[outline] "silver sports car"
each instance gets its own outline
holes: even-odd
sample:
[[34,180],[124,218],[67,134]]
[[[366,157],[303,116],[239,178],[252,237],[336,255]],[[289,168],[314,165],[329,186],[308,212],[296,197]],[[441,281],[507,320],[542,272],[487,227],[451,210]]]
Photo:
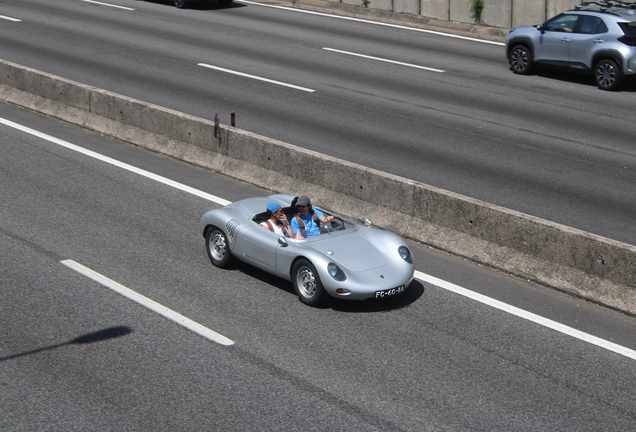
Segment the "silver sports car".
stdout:
[[266,207],[268,203],[279,203],[290,222],[298,211],[294,205],[297,198],[291,195],[273,195],[268,197],[250,198],[235,202],[222,208],[209,211],[201,218],[201,230],[206,242],[206,249],[211,262],[216,266],[223,268],[228,266],[233,257],[291,282],[301,301],[309,305],[317,305],[327,298],[325,293],[337,298],[361,300],[369,298],[387,298],[403,292],[411,283],[414,273],[413,257],[411,251],[400,237],[392,233],[356,224],[336,216],[323,208],[317,207],[325,216],[335,216],[332,220],[321,225],[322,234],[298,240],[287,238],[268,230],[259,224],[268,218]]

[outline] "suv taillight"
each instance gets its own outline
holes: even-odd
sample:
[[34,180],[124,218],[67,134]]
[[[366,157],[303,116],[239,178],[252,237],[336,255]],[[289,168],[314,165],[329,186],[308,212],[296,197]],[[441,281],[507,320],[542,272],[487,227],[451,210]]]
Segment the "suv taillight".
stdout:
[[617,39],[617,40],[627,45],[632,46],[636,46],[636,37],[628,36],[623,36]]

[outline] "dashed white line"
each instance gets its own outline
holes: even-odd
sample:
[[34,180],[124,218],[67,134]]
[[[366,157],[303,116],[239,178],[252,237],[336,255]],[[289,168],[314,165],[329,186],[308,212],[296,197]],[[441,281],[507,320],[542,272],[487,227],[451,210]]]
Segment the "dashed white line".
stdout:
[[235,344],[232,340],[180,314],[138,293],[72,260],[62,260],[62,264],[110,289],[127,298],[149,309],[174,322],[210,340],[225,346],[229,346]]
[[1,15],[0,14],[0,19],[2,19],[14,22],[21,22],[22,20],[15,18],[7,16]]
[[134,11],[135,9],[128,7],[121,6],[103,2],[92,0],[80,0],[89,3],[105,6],[122,9],[125,10]]
[[417,65],[383,58],[366,55],[332,48],[323,47],[323,50],[362,58],[394,64],[408,67],[421,69],[433,72],[441,73],[445,72],[444,70]]
[[315,92],[315,90],[286,83],[285,82],[277,81],[261,77],[240,72],[211,65],[204,63],[198,63],[198,66],[200,66],[211,69],[243,77],[261,81],[266,82],[273,84],[307,92]]

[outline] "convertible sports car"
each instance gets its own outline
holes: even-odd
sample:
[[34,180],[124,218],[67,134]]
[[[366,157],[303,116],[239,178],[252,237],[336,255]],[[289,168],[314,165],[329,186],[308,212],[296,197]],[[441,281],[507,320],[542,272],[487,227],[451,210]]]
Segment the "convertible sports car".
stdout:
[[[403,292],[411,283],[414,273],[413,258],[410,250],[401,238],[392,233],[355,224],[336,216],[333,220],[321,224],[322,234],[298,240],[283,237],[258,225],[267,219],[266,205],[272,202],[280,204],[290,221],[298,211],[294,205],[297,198],[291,195],[273,195],[268,197],[248,198],[205,213],[201,220],[201,231],[205,239],[208,256],[215,266],[223,268],[228,266],[233,257],[291,282],[300,300],[307,305],[317,305],[327,298],[325,293],[337,298],[360,300],[371,298],[386,298]],[[334,214],[316,206],[326,217]]]

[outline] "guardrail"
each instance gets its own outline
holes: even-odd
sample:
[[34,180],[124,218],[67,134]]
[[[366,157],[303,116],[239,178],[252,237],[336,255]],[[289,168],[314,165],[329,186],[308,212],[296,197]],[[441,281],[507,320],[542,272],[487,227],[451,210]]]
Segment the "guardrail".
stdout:
[[636,316],[636,247],[436,188],[220,124],[216,139],[214,121],[202,119],[0,60],[0,99],[218,172],[281,193],[306,194],[336,212],[352,218],[370,217],[377,226],[426,244],[631,314]]

